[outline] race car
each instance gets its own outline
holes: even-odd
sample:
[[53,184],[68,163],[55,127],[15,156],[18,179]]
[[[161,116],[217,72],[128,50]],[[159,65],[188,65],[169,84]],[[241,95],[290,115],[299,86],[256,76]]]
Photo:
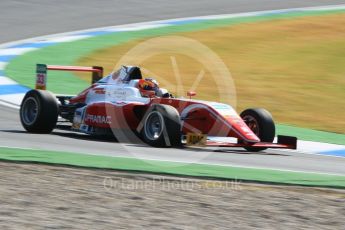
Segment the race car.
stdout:
[[[275,125],[271,115],[267,110],[260,108],[247,109],[238,114],[231,105],[215,102],[196,100],[191,98],[197,94],[191,91],[187,93],[189,98],[176,98],[165,89],[160,88],[158,82],[151,78],[143,78],[140,68],[136,66],[123,66],[118,70],[104,77],[102,67],[57,66],[41,64],[37,64],[36,88],[27,92],[23,99],[20,109],[20,117],[22,125],[28,132],[37,133],[50,133],[56,128],[62,128],[93,135],[101,135],[112,134],[119,140],[142,141],[153,147],[178,147],[186,145],[230,147],[242,147],[250,151],[259,151],[269,148],[297,149],[297,138],[288,136],[277,136],[277,143],[273,143],[275,136]],[[74,96],[60,95],[55,95],[46,90],[47,70],[80,71],[93,72],[93,80],[91,86]]]

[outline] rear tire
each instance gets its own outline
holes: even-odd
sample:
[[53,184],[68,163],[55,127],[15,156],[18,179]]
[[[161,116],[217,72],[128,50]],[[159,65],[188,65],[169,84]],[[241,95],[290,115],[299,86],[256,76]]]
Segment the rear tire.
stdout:
[[23,126],[28,132],[33,133],[50,133],[55,127],[57,122],[58,116],[58,105],[56,100],[54,96],[50,92],[42,90],[31,90],[26,93],[21,104],[20,111],[20,119]]
[[141,135],[144,141],[148,144],[155,147],[177,147],[181,145],[181,130],[180,117],[178,111],[173,107],[168,105],[154,104],[149,110],[142,119],[143,125],[141,132]]
[[[243,111],[240,115],[241,117],[250,129],[259,137],[261,142],[273,142],[275,135],[275,125],[272,116],[267,110],[260,108],[251,108],[253,109],[248,109]],[[245,147],[246,150],[255,152],[260,151],[267,149],[268,148],[249,147]]]

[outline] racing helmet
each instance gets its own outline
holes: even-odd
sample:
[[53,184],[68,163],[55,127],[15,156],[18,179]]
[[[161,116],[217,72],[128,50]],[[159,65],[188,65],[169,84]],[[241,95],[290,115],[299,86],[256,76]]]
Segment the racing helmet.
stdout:
[[139,88],[142,90],[147,90],[154,91],[158,89],[159,88],[159,84],[158,83],[155,79],[151,78],[146,78],[144,79],[140,79],[139,82]]

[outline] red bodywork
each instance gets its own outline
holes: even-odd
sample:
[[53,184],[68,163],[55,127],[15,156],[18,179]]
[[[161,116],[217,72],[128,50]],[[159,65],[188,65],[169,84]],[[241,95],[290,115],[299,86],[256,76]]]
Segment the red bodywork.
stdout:
[[[239,115],[235,113],[224,115],[219,111],[211,106],[209,102],[198,101],[189,99],[165,98],[152,97],[147,104],[136,102],[123,102],[111,103],[106,101],[93,103],[87,106],[85,117],[84,121],[86,125],[102,128],[125,129],[135,130],[141,121],[142,115],[154,104],[164,104],[169,105],[177,109],[181,116],[182,134],[195,133],[207,134],[209,136],[232,137],[237,138],[242,143],[235,143],[220,141],[207,141],[207,146],[230,147],[250,147],[285,148],[296,149],[296,145],[295,141],[281,141],[277,143],[268,143],[260,142],[260,140],[248,127]],[[95,84],[88,88],[75,97],[70,99],[70,103],[85,103],[87,95],[91,90],[98,94],[105,94],[105,90]],[[90,117],[100,116],[104,120],[90,119],[87,118]],[[135,111],[140,111],[138,115]],[[185,110],[190,107],[187,112]]]

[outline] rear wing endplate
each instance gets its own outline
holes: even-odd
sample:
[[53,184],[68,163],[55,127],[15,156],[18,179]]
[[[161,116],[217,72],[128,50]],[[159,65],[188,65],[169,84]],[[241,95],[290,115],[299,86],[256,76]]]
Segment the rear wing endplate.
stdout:
[[63,66],[55,65],[37,64],[36,67],[36,81],[35,88],[38,89],[44,90],[46,89],[47,79],[47,71],[49,70],[64,71],[69,71],[88,72],[92,72],[92,79],[91,84],[95,83],[103,77],[103,67],[97,66],[90,67],[76,66]]

